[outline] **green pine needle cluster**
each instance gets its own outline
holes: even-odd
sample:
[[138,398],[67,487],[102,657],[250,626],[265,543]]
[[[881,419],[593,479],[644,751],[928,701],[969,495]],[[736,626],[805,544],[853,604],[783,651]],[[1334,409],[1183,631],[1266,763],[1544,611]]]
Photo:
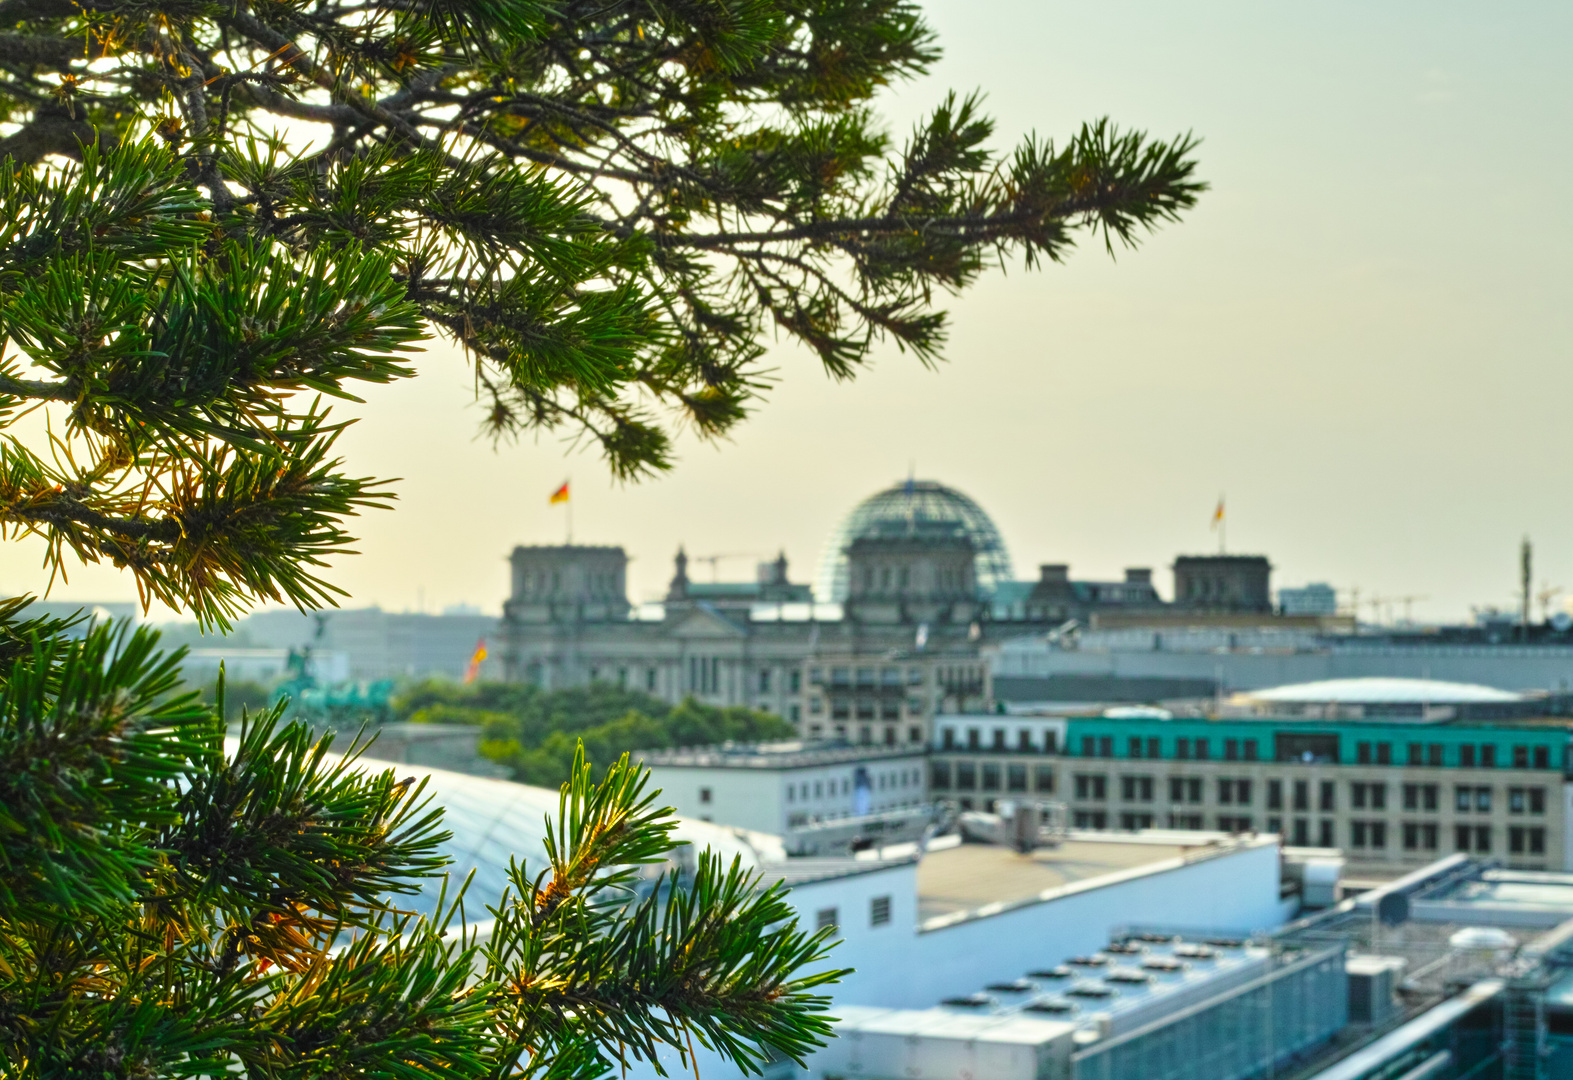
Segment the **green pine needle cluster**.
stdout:
[[[512,866],[512,888],[501,898],[468,897],[454,886],[429,920],[400,907],[424,882],[443,873],[441,814],[418,784],[362,767],[355,744],[342,755],[277,709],[249,718],[238,739],[226,744],[224,723],[179,681],[178,656],[159,653],[155,633],[96,626],[79,638],[31,635],[34,645],[0,673],[0,1075],[18,1077],[358,1076],[372,1078],[546,1076],[590,1080],[669,1048],[711,1047],[751,1071],[773,1054],[801,1058],[830,1035],[822,987],[842,973],[823,969],[829,934],[800,932],[780,887],[762,888],[753,874],[702,855],[690,879],[677,880],[671,815],[625,756],[597,782],[580,754],[547,831],[547,864]],[[465,903],[496,921],[466,926],[456,917]]]

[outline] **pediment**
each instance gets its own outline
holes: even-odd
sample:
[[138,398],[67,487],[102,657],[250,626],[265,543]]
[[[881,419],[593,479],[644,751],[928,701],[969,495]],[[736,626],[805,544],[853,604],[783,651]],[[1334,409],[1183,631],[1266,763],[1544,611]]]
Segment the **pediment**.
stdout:
[[671,636],[682,639],[739,639],[747,636],[746,630],[738,624],[714,611],[703,607],[698,607],[679,616],[669,631]]

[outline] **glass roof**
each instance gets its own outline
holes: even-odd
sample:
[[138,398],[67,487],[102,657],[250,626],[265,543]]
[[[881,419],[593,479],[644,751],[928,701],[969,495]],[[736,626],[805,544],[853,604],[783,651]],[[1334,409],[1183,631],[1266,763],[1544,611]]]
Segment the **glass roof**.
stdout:
[[[557,818],[559,797],[556,791],[511,782],[419,766],[362,758],[359,766],[368,770],[390,769],[400,778],[425,779],[432,804],[444,808],[444,825],[453,836],[441,845],[441,853],[453,862],[447,870],[455,886],[473,869],[476,875],[466,896],[466,916],[471,923],[489,918],[485,906],[497,903],[508,883],[507,870],[511,856],[526,864],[532,878],[547,864],[543,840],[547,817]],[[681,842],[717,852],[728,863],[737,856],[746,869],[785,859],[779,838],[680,817],[674,836]],[[399,905],[428,915],[434,911],[442,883],[440,879],[427,882],[419,896],[401,900]]]
[[971,540],[975,551],[974,574],[981,595],[990,596],[998,585],[1013,578],[1009,555],[1000,533],[988,515],[967,495],[934,481],[908,480],[872,495],[854,508],[834,531],[823,550],[816,577],[815,592],[821,603],[838,603],[846,600],[849,591],[848,550],[855,540],[867,537],[924,537],[947,538],[962,535]]

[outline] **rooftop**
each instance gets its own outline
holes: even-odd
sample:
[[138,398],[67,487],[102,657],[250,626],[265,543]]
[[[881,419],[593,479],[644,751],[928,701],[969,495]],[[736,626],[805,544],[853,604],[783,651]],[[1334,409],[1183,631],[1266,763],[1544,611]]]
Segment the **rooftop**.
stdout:
[[1245,692],[1234,696],[1239,700],[1266,703],[1408,704],[1513,703],[1524,701],[1524,695],[1482,685],[1423,679],[1386,677],[1364,677],[1314,681]]
[[843,743],[785,740],[780,742],[724,744],[713,746],[641,751],[634,752],[648,766],[748,769],[789,769],[921,756],[923,748],[892,748],[880,746],[855,746]]
[[1007,846],[967,844],[927,852],[918,867],[919,921],[939,924],[972,916],[992,914],[1016,904],[1035,902],[1067,888],[1096,883],[1115,875],[1149,872],[1162,866],[1258,841],[1229,839],[1222,833],[1153,831],[1132,841],[1123,838],[1085,839],[1073,831],[1059,846],[1022,854]]

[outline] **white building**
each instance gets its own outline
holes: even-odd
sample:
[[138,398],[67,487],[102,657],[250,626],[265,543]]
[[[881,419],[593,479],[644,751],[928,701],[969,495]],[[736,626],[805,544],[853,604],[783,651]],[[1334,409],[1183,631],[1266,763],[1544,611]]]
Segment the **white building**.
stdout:
[[869,746],[855,747],[787,741],[774,743],[638,752],[667,803],[683,816],[781,835],[818,823],[922,808],[927,801],[922,748],[890,749]]

